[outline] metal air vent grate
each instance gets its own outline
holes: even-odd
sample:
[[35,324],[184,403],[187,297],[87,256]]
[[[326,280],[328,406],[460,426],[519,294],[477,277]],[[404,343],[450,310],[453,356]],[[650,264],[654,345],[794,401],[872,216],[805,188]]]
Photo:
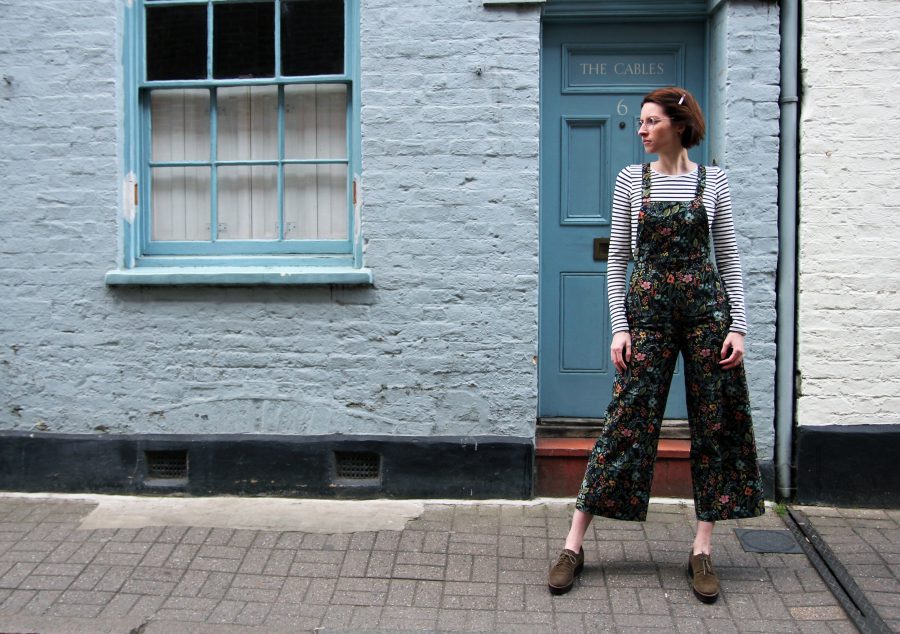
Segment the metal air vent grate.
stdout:
[[377,453],[365,452],[335,452],[336,476],[338,480],[351,480],[355,481],[366,480],[377,480],[380,476],[380,457]]
[[145,452],[148,478],[169,480],[178,479],[186,479],[188,475],[187,451],[149,451]]

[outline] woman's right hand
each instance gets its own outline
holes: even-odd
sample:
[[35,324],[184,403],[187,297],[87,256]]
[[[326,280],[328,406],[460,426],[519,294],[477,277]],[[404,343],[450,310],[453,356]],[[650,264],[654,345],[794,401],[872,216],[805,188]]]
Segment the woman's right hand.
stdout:
[[620,331],[614,334],[611,346],[611,359],[617,371],[624,372],[626,368],[626,364],[631,361],[631,337],[629,331]]

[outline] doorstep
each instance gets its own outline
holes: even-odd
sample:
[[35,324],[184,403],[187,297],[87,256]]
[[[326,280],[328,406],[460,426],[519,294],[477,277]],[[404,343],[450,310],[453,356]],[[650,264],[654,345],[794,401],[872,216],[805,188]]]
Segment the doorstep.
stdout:
[[[584,474],[588,458],[595,443],[595,438],[577,437],[540,437],[536,438],[536,466],[535,495],[539,497],[574,497],[578,493]],[[651,493],[654,497],[692,498],[690,467],[690,439],[662,438],[659,442]]]

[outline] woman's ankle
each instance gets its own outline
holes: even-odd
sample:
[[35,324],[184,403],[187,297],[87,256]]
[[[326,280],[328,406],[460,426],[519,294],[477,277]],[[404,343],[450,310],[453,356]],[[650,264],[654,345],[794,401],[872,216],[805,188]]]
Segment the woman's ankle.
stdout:
[[698,521],[697,525],[697,529],[693,543],[692,551],[692,555],[703,554],[711,555],[711,544],[715,523],[706,521]]
[[570,541],[567,538],[564,548],[573,552],[577,554],[581,549],[583,545],[583,542],[574,540]]

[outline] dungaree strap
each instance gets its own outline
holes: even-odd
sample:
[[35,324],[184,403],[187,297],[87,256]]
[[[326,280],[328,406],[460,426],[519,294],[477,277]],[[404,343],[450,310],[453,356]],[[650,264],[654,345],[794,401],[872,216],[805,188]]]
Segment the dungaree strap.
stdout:
[[706,168],[702,165],[698,165],[698,178],[696,191],[693,203],[695,207],[702,203],[702,200],[705,188],[706,180]]
[[642,169],[642,206],[646,206],[650,204],[651,196],[651,176],[650,163],[648,162],[643,164]]

